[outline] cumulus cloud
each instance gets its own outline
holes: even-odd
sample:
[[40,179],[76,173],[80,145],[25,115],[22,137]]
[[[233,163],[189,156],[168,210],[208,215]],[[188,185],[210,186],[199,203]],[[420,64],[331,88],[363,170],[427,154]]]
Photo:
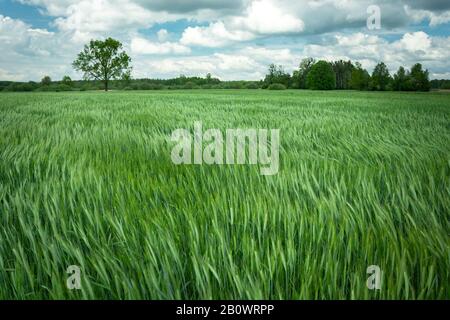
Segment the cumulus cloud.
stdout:
[[198,0],[194,1],[180,0],[154,0],[150,1],[146,0],[137,0],[136,2],[152,10],[160,11],[175,12],[177,13],[188,12],[188,13],[199,10],[204,10],[206,9],[213,10],[236,9],[241,8],[244,2],[243,0]]
[[256,37],[251,32],[238,30],[228,30],[225,26],[223,22],[219,21],[219,22],[212,23],[206,27],[188,27],[183,33],[181,39],[181,43],[188,45],[195,45],[209,47],[218,47],[226,45],[232,42],[241,41],[246,41],[254,39]]
[[303,21],[285,12],[269,0],[259,0],[251,2],[243,16],[235,16],[225,20],[212,23],[206,27],[188,27],[183,33],[181,42],[187,45],[195,45],[211,47],[215,47],[224,46],[232,42],[249,41],[264,35],[295,33],[303,31],[304,25]]
[[[385,61],[393,70],[401,64],[407,66],[420,61],[429,69],[432,76],[446,75],[450,69],[450,50],[448,34],[440,37],[427,34],[415,23],[426,21],[432,26],[450,23],[450,2],[438,0],[362,0],[358,1],[338,0],[199,0],[195,1],[179,0],[14,0],[38,8],[46,15],[53,16],[52,31],[37,28],[20,20],[0,16],[1,78],[35,80],[48,73],[55,79],[67,73],[77,79],[71,67],[71,63],[84,44],[92,38],[114,37],[122,42],[133,58],[135,77],[146,76],[171,77],[180,73],[203,75],[208,71],[224,79],[257,79],[263,77],[268,64],[273,62],[284,65],[288,71],[292,71],[303,57],[310,56],[329,59],[350,59],[362,62],[369,70],[379,61]],[[366,29],[367,7],[374,4],[380,6],[382,17],[382,29],[373,33]],[[397,41],[387,37],[388,33],[395,33]],[[185,24],[186,28],[180,30],[179,26]],[[155,74],[146,72],[153,69]]]
[[169,32],[165,29],[160,29],[157,33],[158,40],[161,41],[159,42],[165,41],[167,40],[169,36]]
[[418,9],[414,9],[408,6],[405,6],[405,11],[410,18],[414,21],[418,23],[428,19],[430,26],[435,26],[443,24],[450,22],[450,10],[441,12],[435,12],[427,10]]
[[278,7],[276,3],[268,0],[258,0],[251,3],[247,9],[245,17],[238,17],[231,19],[230,23],[235,26],[245,28],[257,34],[267,34],[290,33],[302,32],[304,28],[304,22],[299,18]]
[[146,28],[151,26],[155,23],[174,20],[177,18],[168,14],[152,12],[143,8],[137,4],[129,0],[82,0],[70,5],[66,10],[64,16],[56,19],[54,24],[62,31],[72,31],[75,36],[73,40],[85,41],[96,35],[103,34],[110,32],[118,32],[124,30],[134,30],[140,28]]
[[142,61],[140,64],[140,69],[145,70],[151,70],[151,74],[141,74],[142,77],[174,77],[182,74],[203,76],[209,73],[224,80],[249,79],[258,79],[262,76],[261,69],[262,66],[250,57],[238,54],[227,54],[217,53],[211,55],[188,57],[171,57],[156,61]]
[[403,3],[415,9],[419,9],[426,10],[433,12],[440,12],[448,10],[450,10],[450,2],[446,0],[403,0]]
[[432,26],[450,22],[450,2],[446,0],[402,0],[398,1],[384,0],[361,0],[357,1],[339,0],[227,0],[155,0],[149,1],[141,0],[18,0],[22,3],[37,6],[47,14],[57,17],[55,22],[58,29],[73,31],[75,38],[81,41],[99,33],[132,28],[145,28],[155,24],[183,19],[206,22],[210,25],[208,26],[186,28],[186,44],[192,38],[196,39],[193,44],[204,45],[210,37],[217,34],[218,38],[213,46],[228,44],[232,41],[247,41],[250,33],[252,39],[262,35],[293,33],[316,34],[341,30],[345,28],[363,29],[366,24],[368,5],[379,5],[382,13],[382,29],[387,30],[407,25],[412,21],[420,22],[427,19]]
[[400,42],[406,50],[410,51],[411,52],[423,51],[424,52],[428,51],[431,47],[431,39],[425,32],[419,31],[420,32],[410,33],[406,33],[400,41]]
[[77,0],[18,0],[20,3],[38,7],[41,8],[42,12],[45,14],[53,16],[58,16],[65,15],[66,11],[68,7],[80,1]]
[[57,77],[61,74],[71,73],[71,59],[74,48],[72,44],[66,41],[63,35],[58,34],[42,29],[36,29],[20,20],[0,15],[0,49],[2,53],[2,58],[0,62],[1,75],[0,79],[5,80],[37,80],[46,74]]
[[152,42],[148,40],[141,38],[133,38],[131,42],[131,49],[132,53],[137,54],[152,54],[156,55],[171,54],[186,54],[191,52],[190,48],[177,43],[165,42]]

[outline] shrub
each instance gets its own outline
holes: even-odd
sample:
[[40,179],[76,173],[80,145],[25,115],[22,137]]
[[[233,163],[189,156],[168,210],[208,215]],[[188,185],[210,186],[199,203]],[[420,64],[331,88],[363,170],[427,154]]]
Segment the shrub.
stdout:
[[27,92],[35,90],[37,87],[38,86],[34,83],[31,82],[27,83],[13,83],[4,88],[3,91],[20,92]]
[[188,83],[185,83],[183,88],[186,89],[197,89],[198,87],[195,83],[191,82],[186,82]]
[[46,92],[59,92],[66,91],[70,91],[74,90],[69,86],[64,84],[51,84],[53,85],[45,86],[47,85],[42,86],[35,91]]
[[278,83],[274,83],[268,86],[269,91],[270,90],[286,90],[286,86],[282,84]]
[[246,89],[259,89],[259,87],[257,83],[251,82],[252,83],[248,83],[246,86]]
[[58,84],[60,85],[50,86],[51,90],[53,90],[57,92],[64,91],[72,91],[72,87],[66,84]]

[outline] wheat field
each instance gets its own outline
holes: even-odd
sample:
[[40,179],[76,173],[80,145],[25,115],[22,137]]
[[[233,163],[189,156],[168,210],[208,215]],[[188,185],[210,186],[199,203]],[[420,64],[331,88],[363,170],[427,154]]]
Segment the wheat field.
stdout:
[[[1,93],[0,101],[0,299],[450,299],[450,94],[391,93],[236,90],[192,90],[183,91],[32,93]],[[209,128],[280,128],[280,172],[273,176],[261,176],[256,165],[173,165],[170,155],[173,144],[169,138],[174,129],[192,127],[196,120]],[[369,265],[378,265],[382,271],[381,290],[369,290],[366,285]],[[80,265],[82,290],[69,290],[66,286],[69,265]]]

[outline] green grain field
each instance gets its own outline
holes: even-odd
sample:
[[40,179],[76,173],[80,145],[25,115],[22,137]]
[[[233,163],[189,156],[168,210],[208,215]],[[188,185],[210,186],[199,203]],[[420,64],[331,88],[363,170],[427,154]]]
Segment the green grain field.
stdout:
[[[258,90],[220,91],[182,91],[35,93],[0,93],[0,299],[450,299],[450,94],[283,91],[275,92]],[[280,172],[273,176],[261,176],[257,165],[173,165],[170,156],[173,144],[170,140],[172,131],[179,128],[192,128],[195,121],[202,121],[204,128],[255,128],[280,129]],[[369,290],[366,285],[369,265],[378,265],[382,272],[382,290]],[[69,265],[81,266],[82,290],[69,290],[66,286]]]

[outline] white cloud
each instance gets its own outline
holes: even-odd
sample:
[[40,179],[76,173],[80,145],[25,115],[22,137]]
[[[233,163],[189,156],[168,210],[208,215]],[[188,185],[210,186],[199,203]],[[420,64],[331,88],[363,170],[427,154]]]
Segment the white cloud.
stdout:
[[146,28],[157,22],[163,22],[175,19],[167,14],[161,13],[157,14],[145,9],[129,0],[83,0],[70,5],[66,10],[64,16],[56,19],[54,24],[62,31],[72,31],[75,37],[74,40],[78,40],[82,42],[86,41],[96,35],[100,35],[115,31],[120,33],[124,30],[134,30],[138,28]]
[[340,59],[358,61],[371,72],[376,63],[383,61],[387,64],[391,72],[394,72],[402,65],[408,68],[417,62],[422,63],[425,67],[435,71],[435,73],[439,73],[437,70],[450,70],[450,37],[432,37],[421,31],[413,33],[405,33],[402,38],[396,41],[390,42],[378,36],[371,36],[360,33],[349,35],[335,35],[336,41],[326,45],[306,45],[303,51],[303,55],[328,60],[335,60]]
[[304,27],[303,21],[287,13],[268,0],[259,0],[251,2],[243,16],[234,16],[224,20],[211,23],[206,27],[188,27],[183,33],[181,42],[187,45],[194,45],[210,47],[218,47],[227,45],[233,42],[249,41],[263,35],[297,33],[303,31]]
[[400,41],[400,42],[404,47],[407,51],[414,52],[422,50],[423,51],[429,50],[431,46],[431,40],[429,36],[425,32],[421,31],[413,33],[406,33]]
[[181,43],[188,45],[195,45],[209,47],[218,47],[223,46],[235,41],[247,41],[253,39],[255,36],[251,33],[247,31],[239,31],[241,30],[232,31],[228,30],[225,26],[223,22],[219,21],[219,22],[212,23],[207,27],[188,27],[183,33],[181,39]]
[[446,23],[450,22],[450,10],[435,12],[428,10],[410,8],[407,4],[404,8],[407,15],[412,18],[416,22],[418,23],[428,19],[430,26],[435,26]]
[[40,6],[38,7],[44,8],[44,13],[53,16],[60,16],[65,14],[68,7],[80,1],[76,0],[18,0],[20,3],[25,4],[36,6]]
[[297,33],[303,31],[304,27],[304,24],[302,20],[295,16],[282,10],[276,3],[272,3],[272,1],[266,0],[259,0],[251,3],[247,9],[246,16],[232,19],[231,24],[237,26],[241,26],[257,34],[266,34],[293,33]]
[[41,29],[34,28],[20,20],[14,19],[0,15],[0,50],[2,53],[2,59],[0,60],[1,80],[20,80],[24,81],[41,79],[44,75],[48,74],[53,77],[58,77],[62,74],[73,74],[71,66],[71,59],[75,56],[73,44],[67,42],[63,35]]
[[161,60],[143,61],[139,64],[138,69],[143,70],[150,70],[151,74],[146,73],[136,74],[141,77],[175,77],[181,74],[189,75],[204,76],[209,73],[224,80],[251,79],[258,79],[264,75],[260,72],[264,67],[250,57],[237,54],[227,54],[218,53],[206,56],[184,57],[177,58],[175,57],[166,58]]
[[43,29],[36,29],[20,20],[14,19],[0,15],[0,45],[3,50],[2,51],[3,58],[13,54],[35,56],[48,56],[52,54],[56,48],[53,46],[52,41],[54,33]]
[[131,42],[131,49],[132,53],[137,54],[163,55],[166,54],[186,54],[191,52],[190,48],[180,44],[176,43],[168,42],[158,43],[152,42],[142,38],[133,38]]
[[[25,3],[39,6],[46,14],[53,17],[54,32],[36,28],[19,20],[0,16],[0,49],[2,53],[0,78],[38,80],[46,73],[56,79],[67,73],[74,78],[78,77],[71,67],[71,63],[84,44],[92,38],[114,37],[123,42],[125,49],[133,55],[134,77],[164,77],[176,76],[181,73],[203,75],[208,72],[225,79],[258,79],[263,77],[269,63],[282,64],[290,73],[302,57],[311,56],[318,58],[359,60],[370,71],[378,61],[385,61],[393,71],[401,64],[408,67],[417,62],[422,62],[432,76],[445,75],[450,69],[450,41],[448,37],[430,36],[411,23],[425,21],[433,25],[450,22],[450,6],[446,1],[408,0],[393,1],[387,0],[297,0],[153,0],[16,0]],[[382,30],[378,32],[366,31],[367,6],[371,4],[379,4],[382,10]],[[148,35],[148,28],[158,23],[172,22],[185,18],[189,26],[180,35],[167,24],[152,35]],[[394,28],[394,34],[400,34],[399,40],[390,41],[382,35],[391,32]]]
[[157,33],[158,40],[161,42],[166,41],[168,39],[169,35],[168,31],[165,29],[160,29]]
[[200,76],[204,76],[208,72],[217,77],[223,80],[237,80],[241,79],[254,80],[259,80],[264,77],[268,66],[271,63],[281,64],[285,66],[287,71],[291,71],[298,66],[301,56],[293,53],[288,49],[270,49],[250,46],[228,53],[223,53],[217,52],[210,55],[183,57],[168,57],[163,59],[139,61],[135,69],[137,77],[174,77],[180,74]]

